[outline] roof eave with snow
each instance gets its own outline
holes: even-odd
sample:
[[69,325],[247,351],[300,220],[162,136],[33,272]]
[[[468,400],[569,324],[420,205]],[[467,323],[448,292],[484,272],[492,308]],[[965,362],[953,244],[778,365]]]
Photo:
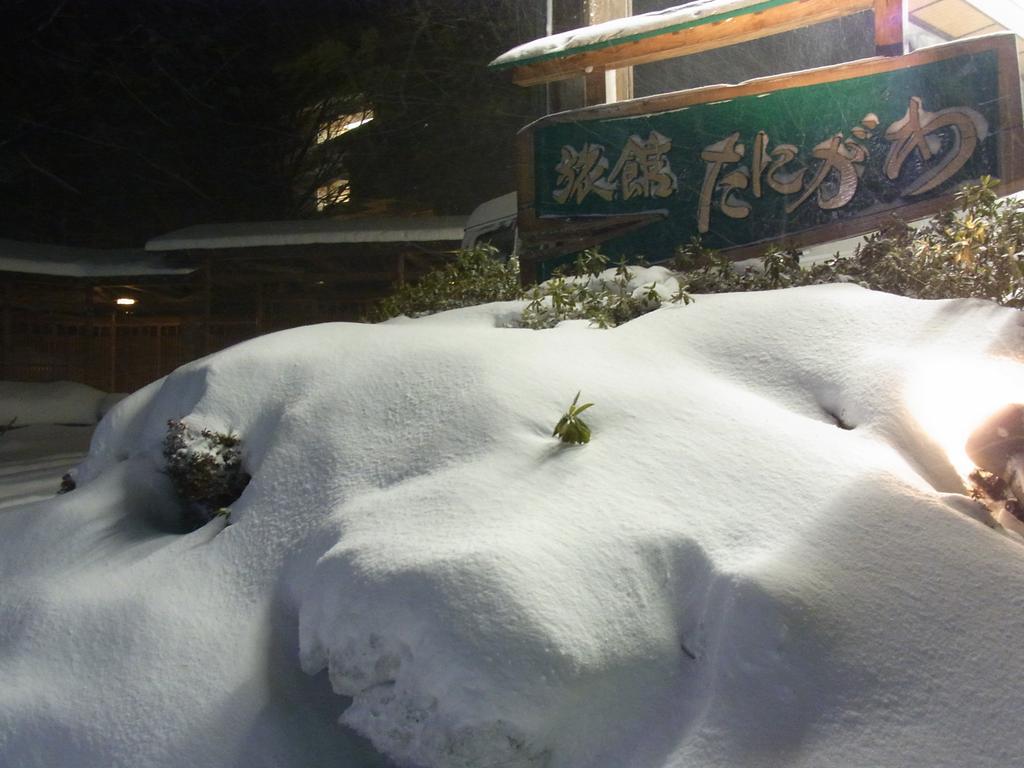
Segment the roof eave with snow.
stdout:
[[0,272],[72,278],[99,278],[184,275],[194,271],[194,267],[182,267],[167,265],[160,256],[133,249],[106,249],[84,248],[7,240],[0,240]]
[[464,232],[466,216],[419,218],[380,218],[376,219],[291,221],[236,223],[188,227],[149,240],[145,247],[147,251],[174,251],[297,246],[324,244],[367,244],[394,243],[461,242]]

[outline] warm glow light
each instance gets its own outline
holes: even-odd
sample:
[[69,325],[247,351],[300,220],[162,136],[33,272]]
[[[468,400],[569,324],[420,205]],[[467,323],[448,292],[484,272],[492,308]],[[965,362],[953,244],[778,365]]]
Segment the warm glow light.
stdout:
[[316,140],[317,144],[329,141],[372,121],[375,116],[372,108],[367,108],[359,112],[338,116],[319,126]]
[[351,193],[349,180],[345,178],[339,178],[331,181],[325,185],[318,188],[316,192],[316,206],[318,211],[323,211],[333,206],[348,203],[351,198]]
[[136,304],[136,300],[134,298],[126,297],[121,297],[116,299],[115,303],[120,306],[132,306]]
[[1024,402],[1024,366],[1009,360],[983,357],[939,358],[923,363],[909,381],[906,393],[908,407],[919,423],[946,452],[951,463],[964,479],[974,468],[964,449],[967,439],[988,417],[1007,404]]

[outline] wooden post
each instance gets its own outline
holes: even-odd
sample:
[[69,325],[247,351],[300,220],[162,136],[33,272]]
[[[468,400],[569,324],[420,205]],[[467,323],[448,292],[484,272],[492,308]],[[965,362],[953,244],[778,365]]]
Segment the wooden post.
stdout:
[[265,286],[263,280],[259,279],[257,287],[257,304],[256,327],[257,335],[264,333],[265,317]]
[[[583,106],[601,104],[632,98],[633,88],[632,67],[624,67],[607,73],[604,68],[584,73],[582,80],[582,105],[580,101],[579,80],[575,88],[571,85],[549,85],[548,90],[548,113]],[[631,16],[633,12],[633,0],[554,0],[552,8],[551,31],[555,33],[597,24],[619,18]],[[610,88],[609,77],[613,80]]]
[[587,73],[584,78],[584,98],[585,106],[590,106],[606,103],[607,96],[605,71]]
[[163,375],[163,334],[164,324],[157,323],[155,327],[156,335],[156,369],[153,378],[156,379]]
[[[616,102],[632,98],[633,73],[631,66],[613,70],[601,70],[589,73],[584,77],[584,98],[586,106]],[[624,18],[632,15],[633,0],[587,0],[585,11],[585,24],[590,26],[620,18]]]
[[397,272],[397,284],[399,288],[405,287],[406,283],[406,260],[404,252],[399,252],[397,258],[396,270]]
[[905,31],[907,19],[907,8],[905,0],[875,0],[874,7],[875,41],[876,56],[896,56],[903,55],[905,51]]
[[97,346],[94,336],[94,310],[93,301],[94,287],[91,282],[86,282],[84,289],[84,302],[85,314],[83,328],[84,342],[81,351],[83,358],[83,377],[87,383],[92,384],[100,383],[101,373],[97,370],[94,362],[98,356],[95,351]]
[[211,317],[212,289],[211,266],[211,262],[209,254],[205,254],[203,261],[203,329],[202,354],[205,355],[209,354],[211,350],[211,331],[210,327]]
[[4,380],[11,380],[13,334],[12,329],[13,286],[6,277],[4,281],[2,344],[2,355],[0,355],[0,368]]
[[[589,80],[587,87],[587,103],[612,103],[633,98],[633,67],[627,66],[603,72],[605,82],[601,91],[602,102],[591,102]],[[633,0],[589,0],[589,16],[588,23],[592,25],[616,19],[629,17],[633,15]]]
[[117,343],[116,339],[117,331],[117,324],[116,319],[117,311],[115,307],[111,312],[110,337],[110,361],[109,384],[109,392],[116,392],[117,370]]

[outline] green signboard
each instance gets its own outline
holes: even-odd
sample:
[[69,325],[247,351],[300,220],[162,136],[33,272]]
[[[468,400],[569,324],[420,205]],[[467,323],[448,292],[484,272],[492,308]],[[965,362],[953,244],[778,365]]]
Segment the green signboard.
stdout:
[[1021,115],[1013,36],[1000,36],[931,49],[895,59],[873,60],[767,80],[763,91],[757,83],[688,92],[550,117],[527,129],[532,145],[531,189],[524,190],[529,216],[523,228],[525,245],[537,244],[540,255],[553,225],[591,227],[602,220],[614,236],[616,219],[645,223],[605,242],[605,252],[659,260],[671,257],[677,246],[699,236],[706,246],[726,250],[787,241],[821,241],[867,229],[883,215],[909,206],[918,215],[965,182],[987,174],[1010,182],[1021,177],[1012,156],[1019,138]]

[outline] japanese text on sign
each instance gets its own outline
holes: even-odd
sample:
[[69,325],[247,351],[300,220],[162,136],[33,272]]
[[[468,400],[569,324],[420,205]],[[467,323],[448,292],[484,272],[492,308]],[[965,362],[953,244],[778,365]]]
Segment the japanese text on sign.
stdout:
[[[877,136],[879,117],[869,112],[849,132],[849,138],[840,131],[811,148],[809,162],[801,163],[799,147],[789,143],[772,144],[768,133],[762,129],[753,138],[750,154],[738,131],[704,147],[699,156],[704,168],[696,215],[698,232],[709,232],[713,208],[728,218],[743,219],[752,214],[751,198],[760,199],[769,191],[785,197],[785,212],[790,215],[810,200],[821,210],[839,210],[854,200],[871,152],[871,139]],[[666,198],[678,192],[679,182],[669,163],[672,139],[652,130],[646,139],[631,135],[612,166],[602,144],[586,143],[579,149],[563,145],[556,168],[557,181],[551,197],[559,204],[582,203],[591,194],[607,202],[637,198]],[[903,183],[899,193],[909,197],[923,194],[943,184],[963,168],[988,132],[986,118],[970,107],[954,107],[927,112],[920,97],[912,95],[903,116],[889,125],[881,135],[888,145],[881,171],[890,182],[898,180],[908,160],[916,153],[921,161],[921,173]]]

